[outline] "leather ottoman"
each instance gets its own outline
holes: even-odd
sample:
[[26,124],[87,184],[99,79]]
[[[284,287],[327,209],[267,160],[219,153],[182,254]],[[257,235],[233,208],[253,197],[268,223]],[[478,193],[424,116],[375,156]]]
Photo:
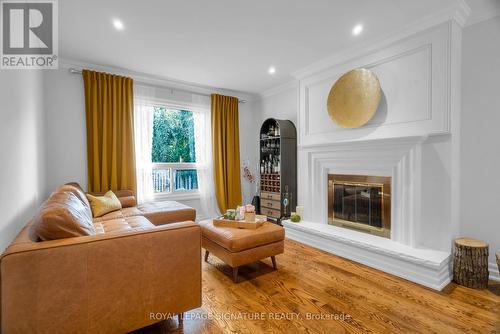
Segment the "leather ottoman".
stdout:
[[239,266],[255,262],[268,257],[271,257],[274,269],[276,269],[276,263],[275,256],[284,252],[284,241],[285,235],[284,228],[273,223],[267,222],[255,230],[213,226],[212,219],[199,222],[202,232],[202,247],[206,250],[205,255],[206,262],[210,253],[212,253],[233,268],[233,280],[237,283],[238,270]]

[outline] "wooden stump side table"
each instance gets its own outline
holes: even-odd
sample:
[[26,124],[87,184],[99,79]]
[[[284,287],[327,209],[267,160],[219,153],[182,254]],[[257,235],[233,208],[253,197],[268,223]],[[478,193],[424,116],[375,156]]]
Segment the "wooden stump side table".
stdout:
[[460,238],[454,240],[454,255],[453,278],[456,283],[471,288],[476,288],[480,289],[487,288],[489,275],[488,266],[488,262],[489,248],[488,244],[482,241],[469,238]]

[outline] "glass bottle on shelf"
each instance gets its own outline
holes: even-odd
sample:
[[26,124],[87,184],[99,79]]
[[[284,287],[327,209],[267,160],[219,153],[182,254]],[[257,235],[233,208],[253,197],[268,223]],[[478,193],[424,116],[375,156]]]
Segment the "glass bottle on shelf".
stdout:
[[269,134],[268,132],[269,136],[273,136],[274,134],[274,130],[275,132],[274,127],[272,124],[269,129]]
[[260,173],[263,174],[264,174],[265,170],[264,169],[264,161],[263,159],[260,165]]

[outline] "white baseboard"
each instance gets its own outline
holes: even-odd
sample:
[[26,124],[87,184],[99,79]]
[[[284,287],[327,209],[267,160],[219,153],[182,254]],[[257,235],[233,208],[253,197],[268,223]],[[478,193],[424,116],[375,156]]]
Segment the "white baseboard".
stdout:
[[[318,224],[297,224],[285,221],[283,224],[285,228],[287,238],[303,243],[322,250],[366,265],[436,290],[442,290],[452,280],[452,271],[451,254],[443,252],[430,250],[418,250],[407,252],[398,249],[394,251],[386,247],[366,243],[363,235],[359,240],[347,239],[342,236],[335,234],[335,228],[331,232]],[[407,246],[395,245],[399,249]],[[382,243],[392,243],[388,239]]]

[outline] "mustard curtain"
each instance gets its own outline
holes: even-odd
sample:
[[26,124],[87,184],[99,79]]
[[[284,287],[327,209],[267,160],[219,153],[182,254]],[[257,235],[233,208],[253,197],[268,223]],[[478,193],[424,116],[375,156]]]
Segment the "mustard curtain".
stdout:
[[212,117],[211,115],[214,170],[215,192],[219,208],[222,213],[241,204],[242,199],[241,192],[239,138],[238,99],[234,97],[224,96],[216,94],[211,94],[211,105]]
[[88,192],[104,192],[111,190],[129,189],[136,192],[136,183],[133,120],[133,79],[105,73],[83,70],[82,74],[84,81],[87,135]]

